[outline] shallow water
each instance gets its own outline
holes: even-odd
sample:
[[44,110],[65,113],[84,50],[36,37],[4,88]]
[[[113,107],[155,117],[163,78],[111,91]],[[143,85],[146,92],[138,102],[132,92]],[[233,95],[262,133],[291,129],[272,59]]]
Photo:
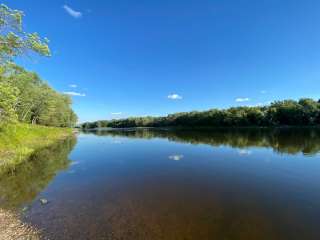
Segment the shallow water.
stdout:
[[[44,239],[136,239],[169,240],[214,239],[269,240],[320,239],[318,221],[320,214],[320,129],[236,129],[209,131],[137,130],[115,131],[98,131],[80,134],[77,139],[70,139],[34,155],[29,162],[18,167],[14,173],[0,178],[0,206],[7,208],[23,209],[25,220],[42,229]],[[42,198],[48,199],[48,203],[43,205],[38,200]]]

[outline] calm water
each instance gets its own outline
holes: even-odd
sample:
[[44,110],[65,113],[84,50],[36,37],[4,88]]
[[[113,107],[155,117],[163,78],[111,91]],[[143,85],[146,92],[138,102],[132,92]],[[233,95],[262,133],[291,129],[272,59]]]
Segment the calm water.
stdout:
[[[80,134],[77,139],[70,139],[55,145],[34,155],[29,162],[18,167],[14,173],[0,177],[0,206],[24,211],[24,219],[42,229],[45,239],[69,239],[188,240],[238,240],[296,240],[320,239],[319,217],[320,213],[320,129],[246,130],[234,130],[212,131],[176,131],[156,130],[99,131]],[[50,203],[41,206],[39,198],[46,198]]]

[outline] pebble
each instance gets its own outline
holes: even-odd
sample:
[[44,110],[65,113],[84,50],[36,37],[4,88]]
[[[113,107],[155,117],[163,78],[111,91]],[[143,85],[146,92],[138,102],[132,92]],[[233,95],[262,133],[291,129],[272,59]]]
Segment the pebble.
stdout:
[[40,199],[39,200],[42,205],[44,205],[48,204],[48,200],[44,198],[42,198]]

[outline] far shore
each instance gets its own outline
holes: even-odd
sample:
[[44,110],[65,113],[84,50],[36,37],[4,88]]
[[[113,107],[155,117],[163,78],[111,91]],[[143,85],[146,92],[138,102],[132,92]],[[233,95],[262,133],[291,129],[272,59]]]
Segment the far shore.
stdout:
[[178,126],[158,127],[127,127],[121,128],[123,127],[115,128],[108,127],[94,128],[77,128],[81,131],[87,131],[106,130],[111,131],[120,130],[124,130],[122,131],[129,130],[149,129],[154,130],[223,130],[228,129],[226,130],[237,129],[288,129],[309,128],[307,129],[314,128],[320,128],[320,125],[307,126],[303,126],[293,125],[292,126],[288,125],[285,125],[281,126],[240,126],[220,127],[192,127]]

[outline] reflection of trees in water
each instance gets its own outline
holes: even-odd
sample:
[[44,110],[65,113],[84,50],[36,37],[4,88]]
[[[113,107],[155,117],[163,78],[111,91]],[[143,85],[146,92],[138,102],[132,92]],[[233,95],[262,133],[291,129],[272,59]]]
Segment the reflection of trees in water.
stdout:
[[157,137],[166,138],[172,141],[181,142],[185,142],[193,144],[208,144],[214,146],[226,145],[236,148],[259,147],[272,147],[277,152],[281,153],[294,154],[301,153],[311,155],[318,153],[320,150],[320,128],[275,128],[271,129],[265,128],[231,128],[227,129],[203,130],[176,130],[172,129],[168,130],[152,129],[120,130],[99,130],[89,131],[95,134],[103,136],[107,135],[112,136],[123,136],[133,138],[142,138],[149,139]]
[[60,141],[50,147],[40,150],[32,155],[29,160],[16,167],[15,172],[1,176],[0,177],[0,203],[2,207],[18,207],[25,203],[31,202],[37,195],[41,191],[46,187],[55,176],[57,172],[68,168],[70,163],[68,156],[76,143],[76,138],[72,137],[62,141]]

